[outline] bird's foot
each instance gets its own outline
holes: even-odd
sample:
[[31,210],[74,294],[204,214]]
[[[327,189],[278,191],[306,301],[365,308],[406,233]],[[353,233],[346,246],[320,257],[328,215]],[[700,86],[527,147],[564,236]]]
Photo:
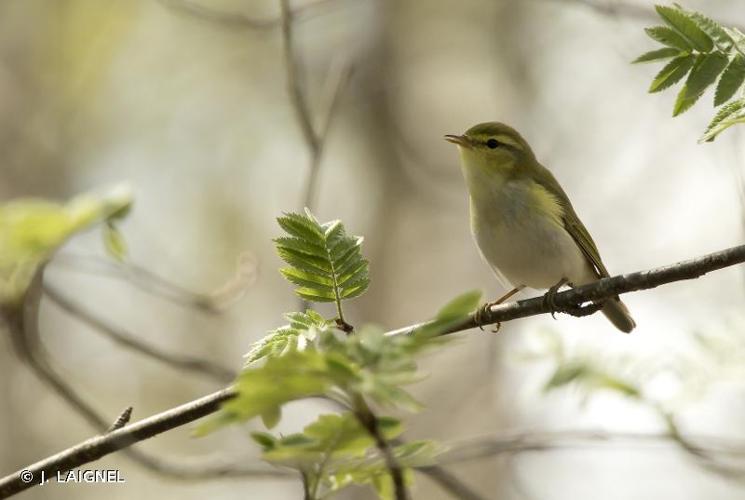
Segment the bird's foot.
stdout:
[[[482,306],[477,309],[474,316],[475,321],[481,331],[485,331],[484,328],[484,324],[488,315],[489,311],[491,307],[500,303],[498,299],[497,301],[489,302],[486,303]],[[492,326],[491,331],[493,333],[497,333],[501,326],[501,322],[497,322]]]
[[549,289],[544,296],[544,306],[548,308],[552,317],[556,320],[555,315],[556,312],[566,312],[558,308],[555,303],[555,297],[559,289],[564,285],[568,283],[568,281],[566,278],[562,278],[560,281],[551,287]]

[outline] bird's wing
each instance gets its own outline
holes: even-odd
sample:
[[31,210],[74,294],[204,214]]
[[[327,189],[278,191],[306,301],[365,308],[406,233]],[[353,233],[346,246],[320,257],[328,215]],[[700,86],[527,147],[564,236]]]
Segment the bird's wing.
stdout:
[[557,198],[563,210],[563,214],[562,218],[565,229],[572,237],[577,244],[595,272],[600,278],[610,276],[601,259],[598,249],[594,241],[574,210],[568,197],[555,178],[547,168],[541,166],[539,174],[537,179],[539,184]]

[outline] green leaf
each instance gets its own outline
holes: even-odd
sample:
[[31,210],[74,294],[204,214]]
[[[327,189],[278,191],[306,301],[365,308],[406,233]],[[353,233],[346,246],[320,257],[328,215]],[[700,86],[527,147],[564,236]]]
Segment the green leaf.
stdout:
[[127,247],[125,239],[113,222],[109,221],[103,226],[103,237],[105,249],[113,259],[119,262],[123,262],[127,255]]
[[444,320],[461,319],[477,309],[480,303],[482,292],[479,290],[471,290],[460,295],[453,299],[439,310],[436,317],[437,320]]
[[640,396],[640,391],[634,384],[619,377],[611,374],[594,365],[582,360],[576,360],[559,364],[556,369],[553,375],[543,389],[547,392],[574,383],[582,385],[586,390],[591,391],[602,389],[610,390],[621,393],[626,396],[635,398]]
[[683,9],[678,5],[676,4],[677,7],[685,12],[697,25],[701,29],[710,37],[721,50],[726,51],[730,51],[734,43],[733,39],[727,32],[725,28],[715,21],[698,12]]
[[97,224],[124,216],[132,203],[131,191],[125,186],[120,186],[107,194],[99,195],[82,195],[65,204],[61,204],[38,199],[18,199],[0,206],[0,306],[17,307],[21,302],[32,279],[38,268],[47,262],[58,248],[72,236]]
[[645,28],[645,32],[653,39],[669,47],[673,47],[685,52],[691,51],[694,47],[684,37],[674,30],[665,26],[657,26],[653,27]]
[[265,451],[273,448],[276,446],[277,440],[272,434],[265,432],[253,432],[249,435],[251,435],[252,439],[260,445]]
[[679,81],[688,74],[694,63],[695,57],[691,55],[677,57],[669,62],[655,77],[649,89],[650,93],[658,92],[668,88]]
[[281,273],[287,280],[296,285],[296,294],[306,300],[316,302],[336,302],[340,311],[341,301],[356,297],[365,292],[369,284],[369,263],[361,254],[362,237],[348,235],[341,221],[332,221],[321,225],[306,208],[306,214],[288,213],[278,218],[278,224],[290,235],[274,239],[278,254],[291,267],[280,269]]
[[745,98],[731,102],[722,107],[709,125],[703,136],[698,142],[712,141],[721,133],[728,128],[736,124],[745,123]]
[[631,64],[640,63],[653,62],[655,61],[667,59],[678,56],[687,54],[683,53],[677,48],[665,47],[663,48],[647,52],[636,58]]
[[279,357],[269,358],[262,367],[245,369],[238,377],[234,387],[237,395],[223,404],[217,416],[207,421],[196,429],[196,435],[204,435],[230,423],[240,423],[261,415],[271,415],[283,404],[298,399],[326,394],[335,382],[329,371],[325,356],[317,351],[307,350],[303,351],[291,351]]
[[253,344],[252,348],[245,356],[247,366],[267,357],[275,357],[294,350],[304,350],[315,336],[317,329],[324,329],[330,324],[316,312],[309,309],[304,313],[297,312],[289,313],[285,316],[290,324],[280,327],[270,332],[261,340]]
[[722,75],[717,87],[715,96],[714,105],[718,106],[726,102],[731,99],[742,85],[745,80],[745,58],[742,54],[738,54],[731,61]]
[[714,53],[697,55],[695,64],[679,94],[674,107],[673,116],[677,116],[686,111],[699,99],[708,86],[712,85],[725,68],[727,66],[728,60],[726,56],[716,52]]
[[689,42],[692,47],[701,52],[709,53],[713,48],[713,42],[710,36],[699,27],[698,23],[682,10],[677,8],[665,6],[657,5],[656,10],[662,19],[678,33],[684,37]]
[[263,423],[267,429],[271,429],[277,425],[281,419],[282,412],[280,405],[270,409],[260,415],[261,419]]

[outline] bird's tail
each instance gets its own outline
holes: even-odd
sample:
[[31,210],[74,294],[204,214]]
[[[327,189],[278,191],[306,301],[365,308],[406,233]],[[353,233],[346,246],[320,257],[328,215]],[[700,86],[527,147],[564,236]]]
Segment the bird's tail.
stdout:
[[636,324],[631,316],[629,311],[623,302],[618,297],[614,297],[603,302],[602,313],[620,330],[625,333],[629,333],[635,328]]

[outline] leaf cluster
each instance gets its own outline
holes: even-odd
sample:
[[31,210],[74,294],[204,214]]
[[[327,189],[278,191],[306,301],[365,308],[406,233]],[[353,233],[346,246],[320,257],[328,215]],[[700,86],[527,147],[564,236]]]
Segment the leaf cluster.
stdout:
[[668,61],[653,79],[649,91],[653,93],[668,89],[685,78],[674,105],[673,116],[678,116],[692,107],[710,86],[715,85],[714,107],[721,107],[702,136],[701,141],[712,141],[723,131],[733,125],[745,122],[745,98],[742,94],[745,81],[745,35],[735,28],[727,28],[698,12],[687,10],[676,4],[672,6],[656,5],[656,11],[665,24],[648,28],[646,32],[650,38],[660,43],[663,47],[641,55],[633,62],[640,63]]
[[107,194],[99,195],[88,194],[79,196],[64,204],[38,199],[17,199],[0,206],[0,307],[15,307],[21,302],[32,279],[38,268],[46,263],[58,248],[62,246],[70,237],[100,223],[104,224],[104,243],[111,254],[120,260],[127,251],[123,239],[115,227],[115,222],[127,215],[132,203],[132,195],[127,187],[119,187]]
[[[374,487],[380,498],[392,498],[392,484],[384,459],[376,447],[373,439],[351,412],[339,414],[321,415],[299,433],[278,437],[266,432],[254,432],[251,437],[263,448],[263,458],[270,463],[299,470],[305,479],[311,497],[317,499],[324,498],[350,485],[368,485]],[[414,441],[392,447],[392,451],[401,467],[410,468],[435,464],[435,457],[442,451],[441,447],[429,441]],[[403,429],[399,420],[388,417],[380,417],[377,423],[384,437],[389,440],[397,438]],[[412,476],[407,475],[410,482]]]
[[[422,407],[404,387],[420,379],[416,358],[428,349],[441,345],[445,341],[441,334],[455,321],[460,321],[478,305],[481,294],[470,292],[455,299],[441,309],[433,322],[409,335],[387,335],[377,327],[367,325],[350,335],[312,310],[286,315],[289,324],[272,331],[248,352],[246,365],[234,384],[236,397],[226,402],[216,416],[197,429],[197,434],[204,434],[225,425],[242,423],[259,416],[269,429],[280,421],[283,405],[295,400],[312,397],[322,397],[336,401],[349,410],[341,415],[324,416],[300,433],[278,438],[266,433],[258,433],[253,436],[264,448],[264,458],[270,462],[300,470],[311,486],[319,491],[332,492],[351,484],[370,484],[384,498],[391,489],[390,480],[383,458],[372,449],[373,439],[357,420],[361,404],[371,401],[386,409],[418,410]],[[417,442],[393,447],[393,452],[404,468],[433,455],[435,444]],[[386,417],[376,417],[377,425],[388,439],[401,432],[399,421]]]

